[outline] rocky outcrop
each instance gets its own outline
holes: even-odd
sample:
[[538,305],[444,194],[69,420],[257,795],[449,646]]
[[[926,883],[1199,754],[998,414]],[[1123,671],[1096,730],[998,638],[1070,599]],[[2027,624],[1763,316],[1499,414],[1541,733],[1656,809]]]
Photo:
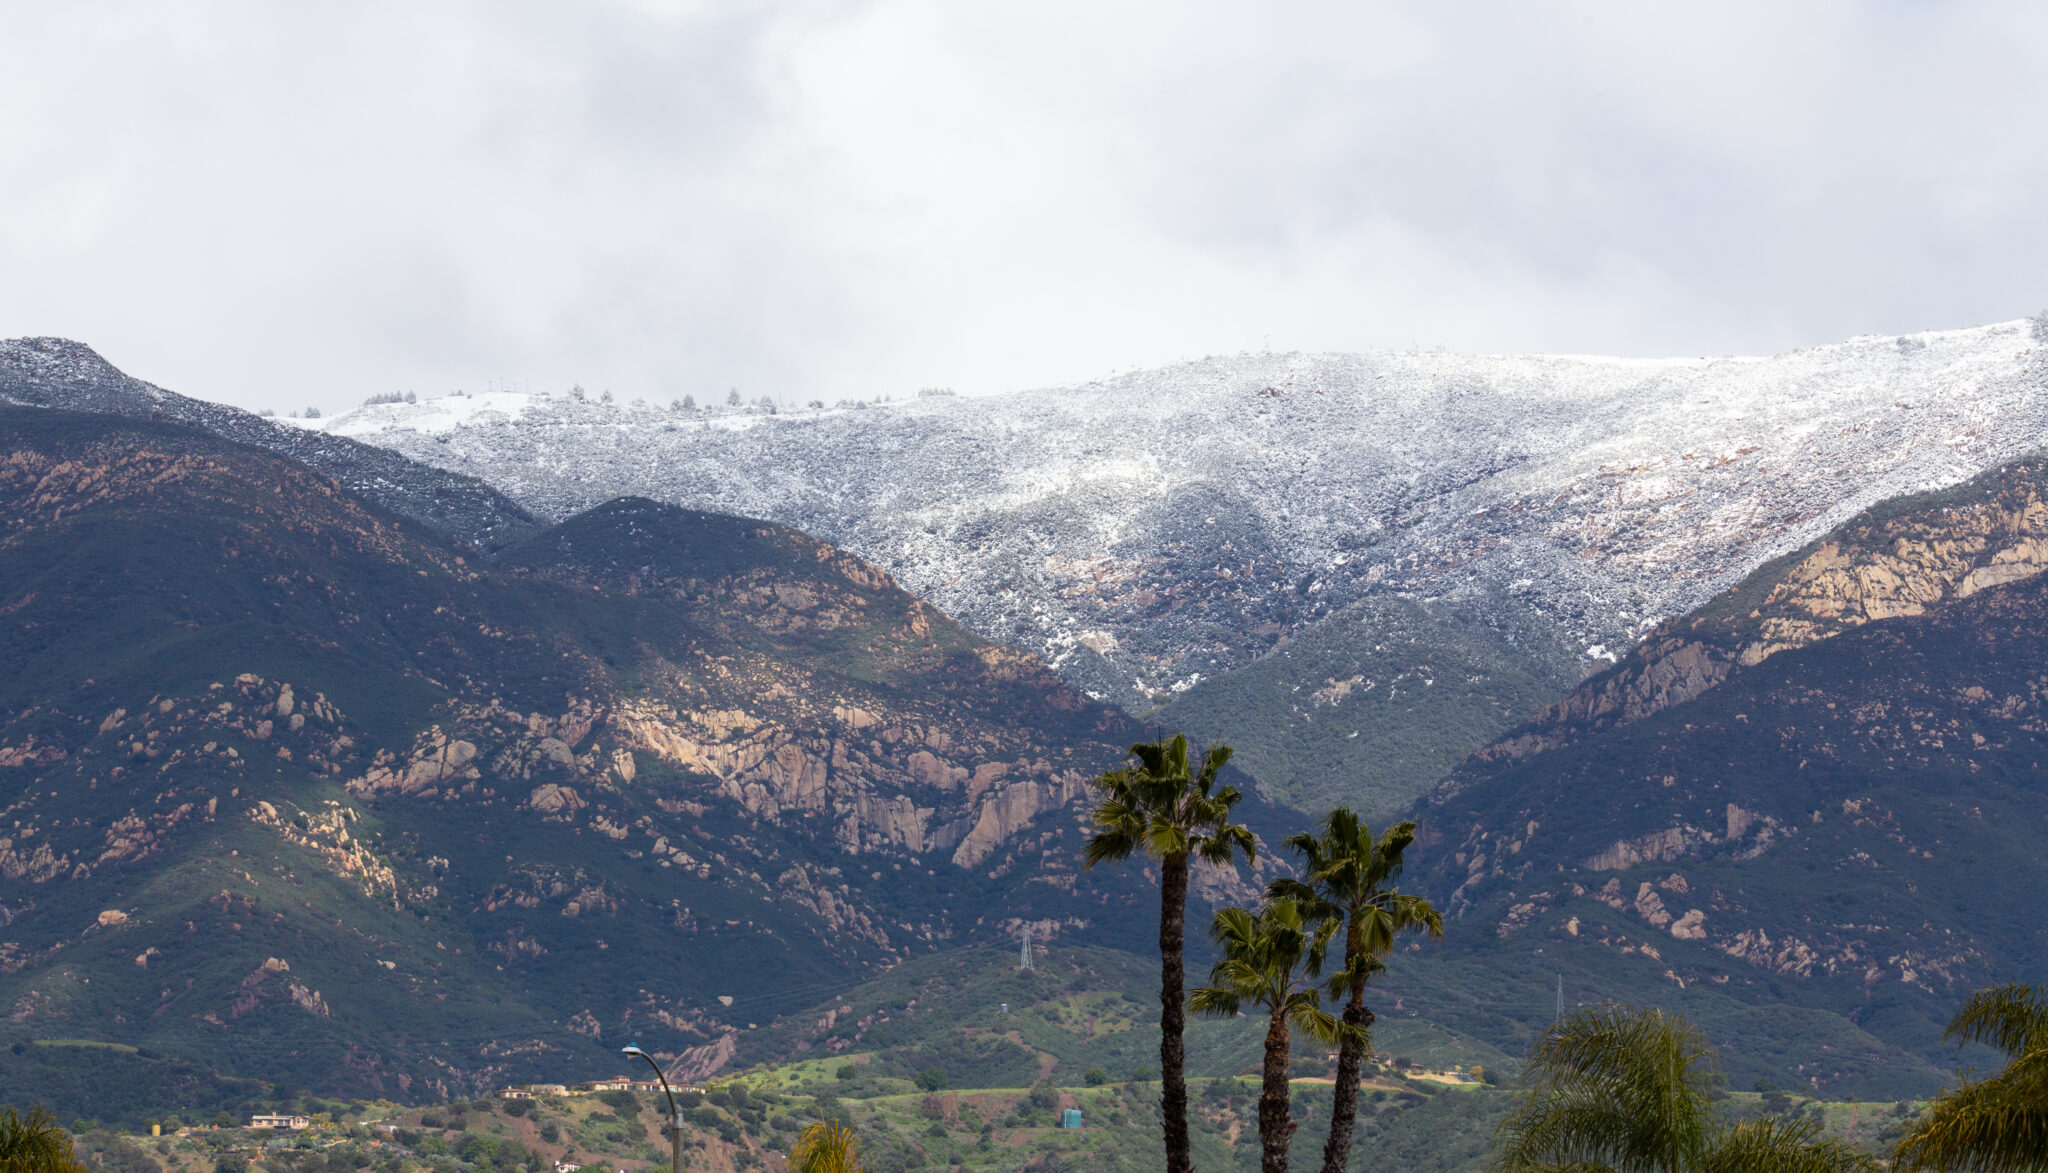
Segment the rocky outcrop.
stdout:
[[2001,469],[1919,505],[1887,505],[1881,517],[1855,519],[1780,567],[1766,569],[1699,614],[1667,622],[1644,638],[1627,660],[1587,682],[1525,725],[1471,756],[1474,764],[1522,759],[1576,741],[1593,729],[1628,724],[1695,698],[1725,682],[1732,672],[1754,667],[1780,652],[1812,644],[1871,622],[1918,615],[1993,588],[2031,579],[2048,569],[2048,468],[2026,462]]
[[311,989],[298,980],[288,977],[290,965],[280,958],[269,958],[241,981],[235,998],[228,1007],[228,1017],[232,1020],[271,1004],[286,1004],[306,1013],[323,1018],[331,1017],[331,1011],[320,991]]
[[0,768],[41,766],[63,761],[68,752],[60,745],[37,745],[37,738],[31,734],[20,745],[12,746],[0,745]]
[[953,862],[963,867],[972,867],[980,863],[996,848],[1046,812],[1066,807],[1086,792],[1087,779],[1070,771],[1042,781],[1020,780],[1001,786],[982,800],[972,826],[952,854]]
[[737,1053],[737,1033],[726,1033],[711,1043],[685,1049],[670,1063],[665,1072],[667,1078],[679,1082],[696,1082],[710,1077],[725,1069]]

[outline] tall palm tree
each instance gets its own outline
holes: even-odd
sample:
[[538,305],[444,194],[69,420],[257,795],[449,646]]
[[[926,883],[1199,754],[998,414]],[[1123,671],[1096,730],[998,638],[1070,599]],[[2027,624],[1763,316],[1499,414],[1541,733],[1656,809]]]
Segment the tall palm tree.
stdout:
[[1902,1170],[1974,1169],[1982,1173],[2040,1173],[2048,1168],[2048,988],[2013,984],[1975,992],[1949,1024],[1945,1037],[1960,1043],[1976,1042],[2000,1049],[2010,1060],[1996,1076],[1964,1084],[1934,1100],[1930,1114],[1906,1133],[1895,1150],[1895,1164]]
[[1299,833],[1285,842],[1302,856],[1304,879],[1283,878],[1270,885],[1271,894],[1315,903],[1319,914],[1344,921],[1345,939],[1342,966],[1330,981],[1331,996],[1345,998],[1342,1020],[1349,1029],[1340,1045],[1332,1115],[1323,1158],[1323,1173],[1345,1173],[1355,1124],[1360,1072],[1374,1015],[1364,1002],[1366,984],[1401,933],[1422,930],[1439,939],[1443,933],[1443,915],[1424,897],[1402,893],[1388,886],[1402,871],[1404,850],[1414,841],[1416,825],[1412,820],[1398,823],[1375,840],[1370,826],[1349,809],[1340,807],[1326,814],[1319,833]]
[[1322,1008],[1317,979],[1339,922],[1314,915],[1314,906],[1284,896],[1271,899],[1259,911],[1229,907],[1217,913],[1210,933],[1223,952],[1211,973],[1210,984],[1190,992],[1189,1005],[1196,1013],[1219,1017],[1235,1016],[1246,1003],[1266,1011],[1267,1020],[1258,1115],[1263,1173],[1286,1173],[1289,1163],[1289,1146],[1296,1124],[1291,1118],[1288,1058],[1292,1032],[1297,1030],[1326,1045],[1341,1042],[1353,1032]]
[[1254,858],[1256,842],[1248,828],[1229,821],[1240,795],[1236,787],[1217,785],[1217,776],[1232,755],[1229,746],[1210,747],[1197,771],[1190,771],[1186,736],[1177,735],[1172,740],[1131,745],[1131,764],[1092,780],[1102,798],[1090,814],[1094,831],[1084,851],[1085,867],[1126,859],[1136,851],[1159,860],[1161,873],[1161,914],[1158,941],[1162,962],[1161,997],[1161,1110],[1168,1173],[1191,1173],[1191,1160],[1184,1067],[1184,948],[1185,908],[1191,861],[1197,858],[1220,867],[1237,857]]
[[46,1109],[37,1107],[24,1114],[11,1107],[0,1108],[0,1168],[12,1173],[83,1173],[83,1167],[74,1156],[69,1135]]
[[1819,1139],[1818,1126],[1809,1121],[1756,1120],[1730,1125],[1717,1116],[1708,1093],[1719,1076],[1716,1052],[1686,1019],[1657,1010],[1611,1006],[1581,1011],[1562,1020],[1532,1050],[1525,1072],[1531,1083],[1519,1107],[1502,1123],[1494,1169],[1500,1173],[1603,1173],[1856,1173],[1877,1168],[1876,1161],[1835,1139]]
[[853,1128],[834,1119],[815,1123],[804,1130],[790,1154],[789,1166],[793,1173],[864,1173],[859,1157],[859,1144]]

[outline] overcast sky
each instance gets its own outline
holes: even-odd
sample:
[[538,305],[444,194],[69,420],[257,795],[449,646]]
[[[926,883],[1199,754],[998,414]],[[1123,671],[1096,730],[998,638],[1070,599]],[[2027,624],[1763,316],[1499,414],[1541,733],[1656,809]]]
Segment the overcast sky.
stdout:
[[84,340],[130,372],[177,390],[252,406],[343,408],[381,391],[479,389],[492,380],[663,397],[740,390],[795,401],[951,386],[968,393],[1087,380],[1114,370],[1252,348],[1731,354],[2015,318],[2048,306],[2048,5],[1944,3],[1157,3],[603,3],[58,3],[0,0],[0,335],[57,334]]

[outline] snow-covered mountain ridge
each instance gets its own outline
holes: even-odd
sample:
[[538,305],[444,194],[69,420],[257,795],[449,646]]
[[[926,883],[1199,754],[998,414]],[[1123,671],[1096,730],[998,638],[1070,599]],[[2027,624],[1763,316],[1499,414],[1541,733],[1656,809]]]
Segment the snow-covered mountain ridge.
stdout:
[[538,515],[555,518],[625,493],[781,521],[842,543],[984,634],[1033,648],[1096,693],[1139,704],[1255,657],[1349,599],[1389,590],[1499,612],[1569,640],[1591,667],[1663,617],[1684,609],[1881,498],[1951,483],[2041,444],[2048,431],[2048,318],[1967,329],[1862,339],[1765,358],[1650,360],[1414,354],[1247,355],[1207,359],[1066,388],[775,414],[753,408],[700,409],[509,393],[371,406],[307,424],[488,481]]

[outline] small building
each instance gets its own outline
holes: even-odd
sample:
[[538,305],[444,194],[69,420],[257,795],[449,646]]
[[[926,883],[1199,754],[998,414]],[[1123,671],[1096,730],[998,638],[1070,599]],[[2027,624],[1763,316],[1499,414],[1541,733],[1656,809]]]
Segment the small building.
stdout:
[[557,1083],[538,1083],[526,1085],[525,1089],[532,1097],[545,1096],[563,1096],[572,1094],[566,1085]]
[[575,1172],[583,1167],[578,1164],[561,1161],[557,1161],[554,1165],[554,1169],[555,1173],[577,1173]]
[[581,1085],[582,1089],[592,1093],[623,1090],[630,1090],[634,1081],[624,1076],[588,1081]]
[[256,1115],[251,1117],[248,1127],[255,1129],[302,1130],[309,1128],[312,1120],[305,1116],[271,1115]]
[[1060,1111],[1057,1127],[1063,1129],[1080,1129],[1082,1125],[1083,1115],[1081,1110],[1077,1108],[1068,1108]]
[[525,1088],[513,1087],[505,1087],[498,1092],[499,1097],[508,1100],[530,1100],[535,1098],[533,1092]]

